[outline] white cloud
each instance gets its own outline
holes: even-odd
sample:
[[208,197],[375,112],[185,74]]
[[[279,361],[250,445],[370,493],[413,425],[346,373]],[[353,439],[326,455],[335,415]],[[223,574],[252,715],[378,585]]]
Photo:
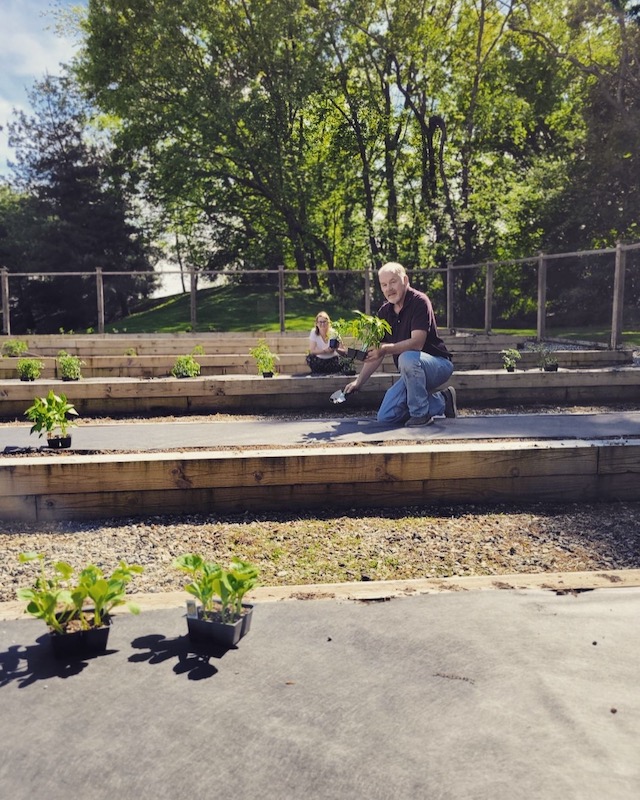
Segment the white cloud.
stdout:
[[69,36],[60,37],[55,31],[55,10],[81,4],[84,0],[0,0],[0,125],[3,129],[0,133],[0,174],[7,174],[7,157],[12,158],[8,145],[8,135],[6,124],[11,118],[13,108],[29,111],[27,92],[35,80],[39,80],[47,73],[54,75],[61,74],[60,63],[69,63],[76,49],[76,42]]

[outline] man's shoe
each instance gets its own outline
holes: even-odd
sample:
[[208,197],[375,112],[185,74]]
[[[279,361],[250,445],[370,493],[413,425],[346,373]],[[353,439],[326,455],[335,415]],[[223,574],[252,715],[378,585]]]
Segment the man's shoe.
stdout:
[[432,416],[427,414],[423,416],[410,417],[406,423],[406,427],[413,427],[424,426],[428,425],[433,424],[434,421]]
[[456,390],[451,386],[442,391],[445,403],[445,418],[455,418],[457,415]]

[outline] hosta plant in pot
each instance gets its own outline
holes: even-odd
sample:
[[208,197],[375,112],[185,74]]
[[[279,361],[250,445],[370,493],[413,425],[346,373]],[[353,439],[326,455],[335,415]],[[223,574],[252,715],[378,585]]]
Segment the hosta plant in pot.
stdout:
[[[96,654],[106,650],[113,609],[126,603],[126,587],[134,575],[143,572],[143,567],[121,561],[110,575],[105,575],[102,569],[91,563],[77,570],[69,563],[62,561],[47,563],[44,554],[33,552],[24,552],[19,555],[19,563],[39,562],[39,568],[33,585],[18,589],[18,598],[27,602],[26,611],[47,625],[54,654],[59,657],[72,657]],[[139,613],[139,608],[135,604],[127,603],[131,613]]]
[[54,448],[67,448],[71,446],[71,436],[67,430],[76,424],[75,420],[68,418],[79,415],[74,406],[68,402],[64,394],[58,395],[51,389],[46,397],[35,397],[33,403],[24,413],[28,420],[33,423],[29,433],[38,433],[40,437],[46,434],[48,446]]
[[209,642],[226,646],[233,646],[250,630],[253,606],[242,602],[246,593],[257,585],[258,571],[256,567],[238,558],[233,558],[227,568],[206,560],[199,554],[190,553],[175,558],[174,566],[188,575],[190,582],[183,588],[200,603],[188,603],[187,621],[189,636],[192,641]]
[[[358,345],[354,353],[356,359],[360,360],[364,360],[369,350],[378,348],[385,335],[392,332],[391,327],[387,321],[375,316],[368,315],[356,310],[357,317],[351,322],[350,331],[357,341]],[[351,347],[348,351],[348,357],[352,358]]]

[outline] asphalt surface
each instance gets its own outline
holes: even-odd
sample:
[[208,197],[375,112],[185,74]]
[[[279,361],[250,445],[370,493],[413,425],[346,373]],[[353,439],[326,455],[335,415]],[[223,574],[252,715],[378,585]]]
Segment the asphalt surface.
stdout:
[[[156,450],[192,447],[303,445],[308,444],[401,441],[413,442],[512,439],[608,439],[640,437],[640,410],[591,414],[516,414],[484,415],[435,420],[433,425],[416,428],[378,424],[373,417],[346,417],[287,420],[257,420],[217,421],[214,415],[208,423],[178,418],[172,422],[119,422],[111,424],[81,424],[71,430],[73,450],[105,449],[110,450]],[[45,440],[29,433],[29,424],[0,425],[0,450],[44,446]]]
[[471,591],[394,598],[383,603],[329,599],[256,603],[250,632],[233,650],[211,653],[189,644],[182,607],[116,616],[106,654],[83,661],[62,663],[53,659],[42,622],[30,618],[0,622],[0,786],[3,798],[60,800],[75,797],[97,800],[232,797],[238,800],[356,800],[636,800],[640,795],[640,694],[638,688],[640,588],[614,588],[560,594],[545,590]]

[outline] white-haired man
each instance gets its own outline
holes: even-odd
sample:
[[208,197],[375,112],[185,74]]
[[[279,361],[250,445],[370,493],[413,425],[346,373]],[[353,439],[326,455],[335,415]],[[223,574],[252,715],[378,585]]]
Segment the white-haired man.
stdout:
[[391,334],[386,334],[378,349],[370,350],[357,378],[345,387],[346,394],[359,390],[378,368],[386,356],[392,355],[401,376],[386,393],[377,414],[377,421],[387,423],[404,423],[408,426],[430,425],[437,417],[456,417],[456,392],[452,386],[440,391],[454,372],[451,355],[439,335],[432,305],[427,295],[411,287],[404,267],[395,261],[383,264],[378,273],[379,284],[387,301],[378,310],[377,316],[388,321],[392,330]]

